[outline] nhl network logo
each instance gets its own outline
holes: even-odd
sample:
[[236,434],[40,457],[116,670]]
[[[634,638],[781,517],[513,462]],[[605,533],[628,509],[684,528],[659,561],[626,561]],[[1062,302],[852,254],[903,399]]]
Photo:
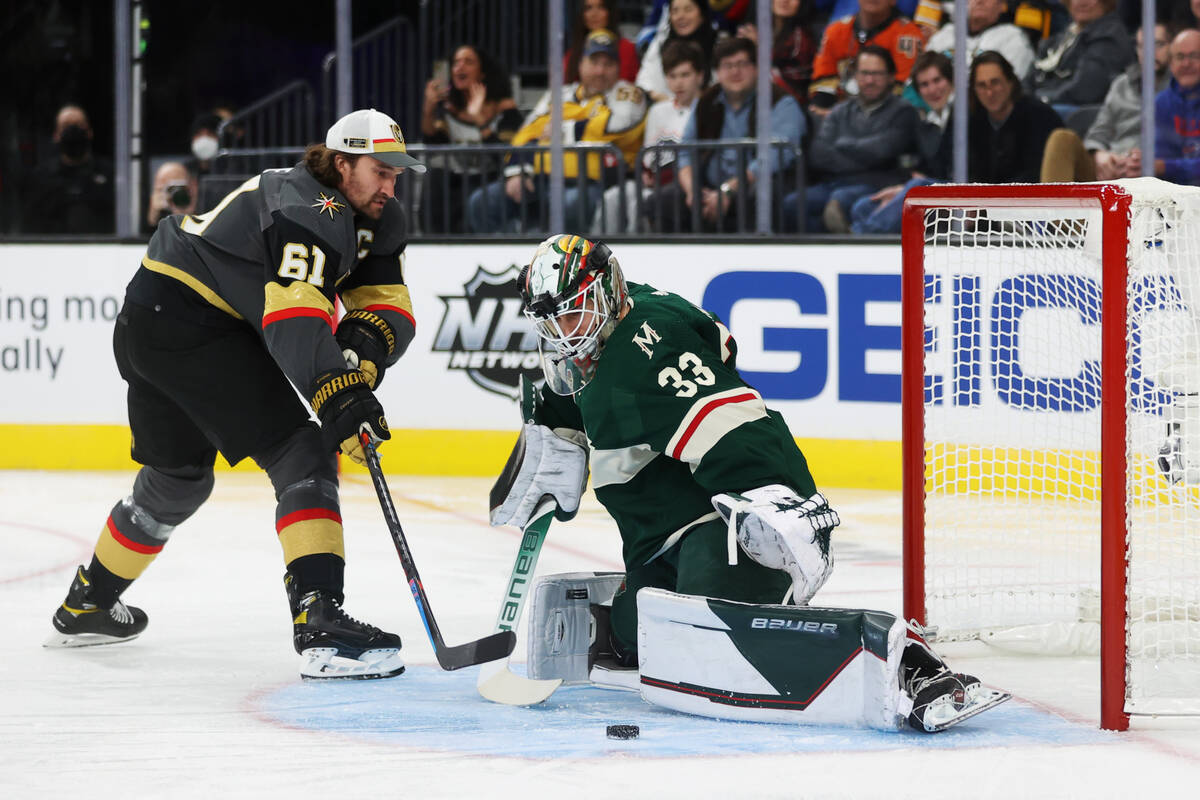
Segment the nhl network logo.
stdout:
[[481,267],[466,285],[462,296],[440,296],[446,307],[431,350],[450,353],[448,368],[465,370],[470,379],[486,390],[517,399],[520,374],[524,374],[531,380],[540,382],[543,378],[536,334],[523,313],[515,281],[521,267],[512,264],[504,271],[494,275]]

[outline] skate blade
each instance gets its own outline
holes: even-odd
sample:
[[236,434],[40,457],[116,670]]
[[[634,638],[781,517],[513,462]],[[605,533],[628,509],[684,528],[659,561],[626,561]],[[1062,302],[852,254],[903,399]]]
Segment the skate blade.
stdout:
[[589,675],[589,679],[593,685],[602,688],[619,690],[640,693],[641,689],[640,674],[637,669],[627,669],[613,668],[597,664],[592,666]]
[[302,660],[300,674],[306,680],[328,680],[381,679],[395,676],[404,672],[405,666],[397,649],[382,649],[365,651],[358,659],[347,658],[338,656],[336,648],[309,648],[301,654]]
[[943,731],[1004,702],[1012,698],[1011,694],[992,689],[981,687],[972,702],[947,719],[932,725],[926,724],[926,731],[932,733]]
[[140,634],[124,637],[93,633],[69,634],[56,631],[43,642],[43,647],[55,649],[64,648],[73,648],[106,645],[118,644],[136,639]]

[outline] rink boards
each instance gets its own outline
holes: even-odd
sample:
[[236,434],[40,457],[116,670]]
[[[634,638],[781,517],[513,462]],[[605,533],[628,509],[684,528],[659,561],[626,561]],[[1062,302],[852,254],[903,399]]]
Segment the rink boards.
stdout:
[[[900,477],[900,249],[898,245],[625,244],[615,249],[629,279],[675,292],[712,311],[727,323],[739,343],[739,369],[770,405],[782,413],[824,485],[898,489]],[[533,250],[533,243],[483,245],[415,245],[409,248],[405,267],[417,324],[417,337],[379,392],[394,432],[388,471],[428,474],[489,475],[498,472],[514,442],[519,420],[514,400],[519,375],[541,376],[534,336],[521,315],[513,278]],[[129,468],[125,389],[112,360],[111,332],[127,283],[145,250],[141,245],[0,245],[0,368],[5,389],[0,414],[0,468],[121,469]]]

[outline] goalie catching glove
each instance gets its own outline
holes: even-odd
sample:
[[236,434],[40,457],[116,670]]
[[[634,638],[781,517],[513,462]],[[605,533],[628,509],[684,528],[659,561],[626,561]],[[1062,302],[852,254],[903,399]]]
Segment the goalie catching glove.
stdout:
[[717,511],[729,526],[730,546],[729,550],[730,564],[736,564],[736,542],[755,561],[769,568],[787,571],[793,581],[793,603],[804,606],[828,579],[833,566],[830,544],[830,533],[840,522],[837,512],[830,509],[824,497],[818,493],[807,499],[802,498],[786,486],[775,484],[754,489],[743,494],[729,493],[714,495],[712,502]]
[[523,426],[518,442],[490,493],[490,520],[492,525],[511,525],[522,528],[527,525],[536,507],[544,496],[552,496],[558,505],[554,516],[561,521],[569,520],[577,513],[581,496],[588,480],[588,453],[586,437],[581,431],[565,428],[551,429],[542,425],[528,423]]
[[338,322],[335,338],[346,360],[347,367],[362,370],[371,389],[378,388],[382,380],[388,359],[395,350],[395,335],[390,325],[381,317],[369,311],[356,310],[349,313]]
[[311,404],[321,423],[323,436],[331,449],[338,449],[360,465],[365,465],[366,460],[357,434],[366,432],[374,444],[389,439],[390,435],[382,407],[369,387],[367,376],[359,369],[328,371],[317,378]]

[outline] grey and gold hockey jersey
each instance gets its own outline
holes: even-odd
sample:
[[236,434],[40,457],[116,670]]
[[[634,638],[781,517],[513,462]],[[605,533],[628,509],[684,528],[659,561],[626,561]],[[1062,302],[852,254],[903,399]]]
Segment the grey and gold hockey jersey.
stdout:
[[288,379],[302,392],[310,391],[317,374],[346,367],[340,347],[333,338],[335,303],[339,297],[346,311],[366,309],[385,319],[395,332],[395,347],[387,362],[391,365],[403,354],[416,328],[402,269],[406,242],[403,213],[395,198],[386,203],[379,221],[355,214],[343,194],[316,181],[302,164],[287,170],[269,170],[248,180],[204,215],[173,215],[160,222],[139,270],[126,291],[129,300],[150,307],[174,300],[172,310],[202,323],[221,325],[240,320],[254,328]]
[[698,525],[718,518],[709,498],[720,492],[748,490],[774,483],[788,485],[806,498],[817,491],[808,466],[781,415],[767,408],[758,392],[744,382],[735,369],[736,345],[728,329],[716,318],[677,295],[630,282],[628,286],[633,305],[606,342],[593,379],[572,397],[561,397],[543,387],[536,420],[551,427],[568,427],[584,431],[590,441],[592,486],[597,497],[620,527],[626,565],[646,564]]

